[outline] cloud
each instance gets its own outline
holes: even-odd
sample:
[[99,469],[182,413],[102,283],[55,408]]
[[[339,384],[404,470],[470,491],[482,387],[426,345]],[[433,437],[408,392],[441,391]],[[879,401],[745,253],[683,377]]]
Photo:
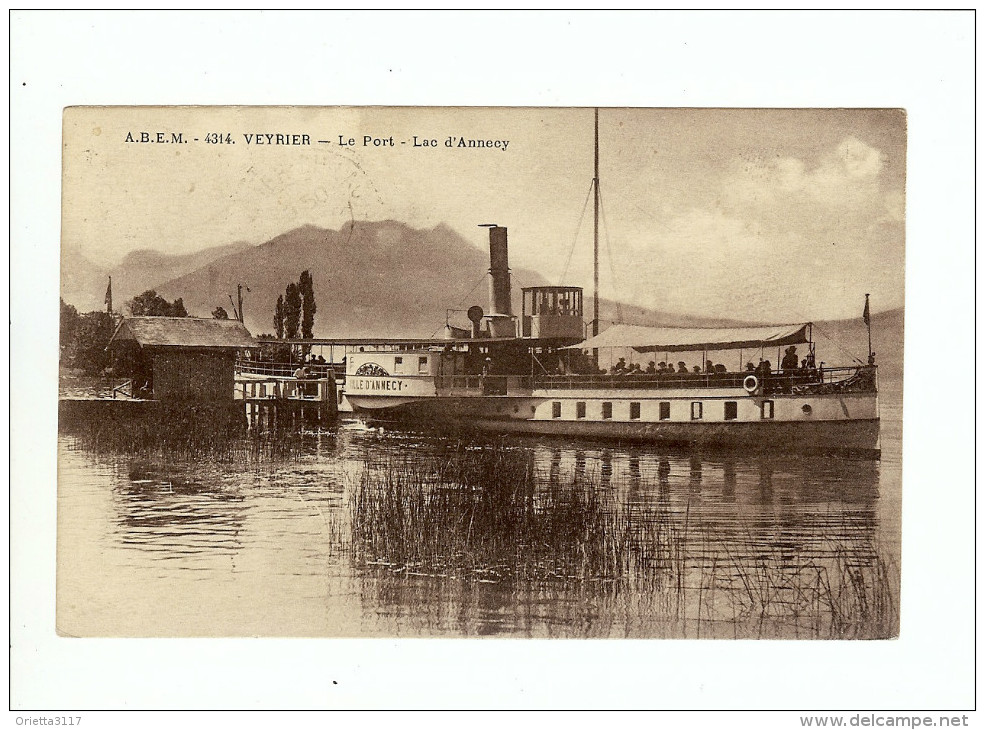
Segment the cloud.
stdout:
[[746,210],[750,205],[791,207],[808,205],[820,212],[829,212],[833,209],[868,207],[882,207],[880,177],[884,165],[882,152],[854,137],[847,137],[833,149],[822,155],[817,164],[810,166],[803,160],[791,157],[778,157],[774,159],[741,158],[733,160],[723,180],[723,203],[728,207]]
[[872,291],[884,307],[902,304],[904,229],[903,191],[883,181],[885,165],[881,151],[854,137],[847,137],[811,161],[792,157],[732,159],[718,175],[708,174],[703,194],[664,212],[664,225],[644,236],[625,230],[626,260],[633,263],[618,274],[622,297],[657,309],[748,319],[784,320],[844,316],[853,313],[862,292]]

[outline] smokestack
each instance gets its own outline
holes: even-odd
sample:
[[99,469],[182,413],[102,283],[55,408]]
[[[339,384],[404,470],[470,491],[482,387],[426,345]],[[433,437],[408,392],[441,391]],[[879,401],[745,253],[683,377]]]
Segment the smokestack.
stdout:
[[512,315],[511,306],[511,289],[508,259],[507,228],[490,225],[489,230],[490,260],[490,299],[491,315]]

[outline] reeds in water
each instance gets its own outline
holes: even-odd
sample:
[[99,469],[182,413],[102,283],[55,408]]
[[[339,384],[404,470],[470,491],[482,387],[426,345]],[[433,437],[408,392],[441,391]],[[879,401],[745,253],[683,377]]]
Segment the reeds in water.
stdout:
[[240,461],[244,459],[279,459],[298,455],[302,444],[301,433],[288,431],[265,433],[247,432],[241,407],[218,407],[205,404],[185,404],[173,405],[155,404],[155,408],[146,412],[103,412],[97,417],[63,419],[59,424],[60,429],[76,438],[80,447],[89,451],[183,460],[206,459],[219,462]]
[[479,588],[489,582],[517,597],[533,590],[567,601],[574,592],[597,613],[612,609],[632,614],[619,620],[635,635],[733,638],[884,638],[896,635],[898,624],[897,578],[889,568],[889,562],[850,545],[822,557],[792,557],[761,541],[754,555],[737,555],[723,538],[693,518],[688,507],[674,511],[667,502],[630,503],[590,473],[565,481],[540,477],[528,453],[500,446],[473,448],[462,445],[441,456],[405,458],[366,466],[351,492],[351,548],[382,580],[444,579]]

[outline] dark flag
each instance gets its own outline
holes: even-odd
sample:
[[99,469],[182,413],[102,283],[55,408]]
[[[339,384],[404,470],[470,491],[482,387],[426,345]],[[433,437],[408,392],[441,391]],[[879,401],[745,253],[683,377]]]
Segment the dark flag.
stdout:
[[105,296],[105,303],[107,307],[107,312],[111,314],[113,310],[112,305],[112,281],[110,276],[108,285]]
[[866,325],[870,325],[870,318],[869,299],[867,294],[863,313],[862,317],[863,321]]

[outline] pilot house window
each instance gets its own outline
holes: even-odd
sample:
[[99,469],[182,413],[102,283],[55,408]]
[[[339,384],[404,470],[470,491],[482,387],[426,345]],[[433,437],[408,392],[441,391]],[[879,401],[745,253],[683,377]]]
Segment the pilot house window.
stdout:
[[419,373],[426,374],[428,371],[428,358],[423,356],[419,358]]

